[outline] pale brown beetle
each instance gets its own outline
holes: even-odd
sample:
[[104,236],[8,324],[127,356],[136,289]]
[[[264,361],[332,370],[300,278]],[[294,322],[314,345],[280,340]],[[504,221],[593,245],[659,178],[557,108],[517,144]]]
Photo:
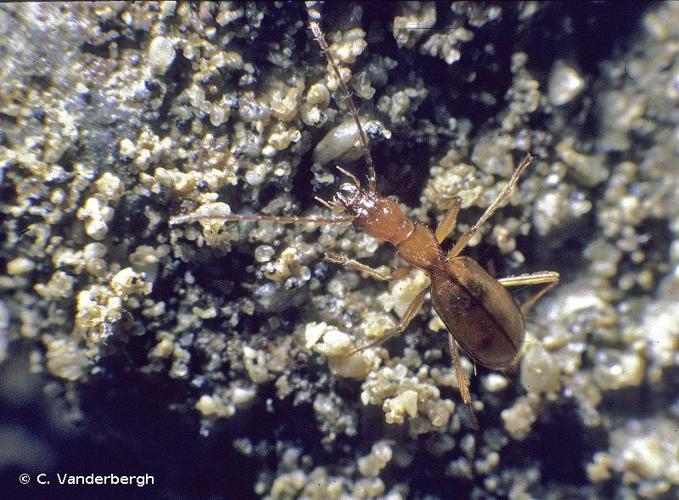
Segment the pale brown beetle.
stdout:
[[[472,400],[469,385],[461,366],[458,343],[475,362],[495,370],[509,370],[519,359],[525,335],[524,315],[540,297],[559,281],[559,273],[546,271],[528,275],[496,279],[470,258],[460,255],[478,229],[486,222],[508,196],[534,158],[529,153],[516,169],[509,181],[475,224],[467,230],[446,254],[441,245],[454,227],[461,203],[458,197],[435,232],[422,223],[408,219],[395,201],[376,192],[376,173],[367,138],[348,89],[331,54],[323,33],[316,21],[310,20],[310,27],[339,83],[343,97],[357,127],[360,144],[368,167],[368,186],[364,188],[356,176],[338,166],[338,170],[353,181],[342,184],[331,201],[316,199],[334,212],[345,214],[333,217],[303,217],[235,214],[225,215],[190,215],[175,217],[170,223],[177,224],[202,220],[247,221],[269,221],[284,224],[319,223],[347,223],[377,239],[394,245],[399,255],[408,265],[384,274],[357,261],[335,254],[326,254],[327,260],[385,281],[400,279],[413,267],[425,270],[432,284],[417,295],[396,327],[372,342],[350,352],[347,357],[380,344],[404,331],[423,305],[425,295],[429,290],[433,306],[448,330],[448,343],[462,399],[469,409],[472,423],[476,424],[471,408]],[[520,308],[505,287],[547,284]]]

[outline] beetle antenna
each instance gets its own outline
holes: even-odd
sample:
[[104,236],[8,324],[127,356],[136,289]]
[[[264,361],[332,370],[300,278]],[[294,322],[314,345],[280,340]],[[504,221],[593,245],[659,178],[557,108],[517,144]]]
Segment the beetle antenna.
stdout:
[[351,216],[337,216],[333,217],[315,216],[280,216],[253,214],[236,214],[220,215],[198,214],[193,214],[171,217],[169,223],[171,225],[177,225],[194,222],[206,221],[245,222],[271,222],[279,224],[342,224],[351,223],[355,217]]
[[349,90],[341,75],[339,68],[335,62],[328,45],[323,32],[316,21],[309,20],[310,27],[321,50],[325,55],[328,62],[332,68],[340,87],[342,96],[357,126],[363,151],[368,167],[368,189],[373,192],[376,190],[376,176],[374,163],[371,155],[368,138],[361,124],[358,112],[352,98]]

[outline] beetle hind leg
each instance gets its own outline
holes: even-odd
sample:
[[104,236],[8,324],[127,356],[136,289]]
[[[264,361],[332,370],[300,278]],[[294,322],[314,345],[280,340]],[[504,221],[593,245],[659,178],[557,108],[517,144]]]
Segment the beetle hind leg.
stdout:
[[471,424],[475,431],[479,429],[478,421],[474,413],[472,405],[472,398],[468,380],[467,379],[462,368],[461,360],[458,346],[451,333],[448,331],[448,338],[449,348],[458,384],[458,388],[463,401],[467,409]]
[[536,285],[546,285],[535,293],[533,296],[520,306],[521,313],[525,316],[540,298],[546,294],[551,289],[558,284],[560,277],[559,273],[551,271],[544,271],[526,275],[509,277],[499,279],[498,282],[505,287]]

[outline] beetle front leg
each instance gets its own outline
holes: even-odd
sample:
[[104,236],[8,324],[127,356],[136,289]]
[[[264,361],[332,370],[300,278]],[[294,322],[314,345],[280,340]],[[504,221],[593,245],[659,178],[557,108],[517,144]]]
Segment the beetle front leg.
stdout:
[[383,281],[393,281],[401,279],[407,275],[411,268],[411,266],[404,266],[394,269],[388,274],[382,272],[378,270],[352,259],[349,259],[341,255],[332,253],[325,253],[325,260],[359,272],[365,273],[375,279]]
[[456,196],[451,206],[448,210],[442,221],[436,229],[435,236],[438,243],[442,243],[450,234],[456,224],[457,216],[461,207],[461,198]]

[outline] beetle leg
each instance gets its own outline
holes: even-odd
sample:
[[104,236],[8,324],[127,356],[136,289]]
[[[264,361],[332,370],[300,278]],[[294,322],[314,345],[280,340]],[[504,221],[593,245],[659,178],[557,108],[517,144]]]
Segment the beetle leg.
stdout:
[[532,161],[535,158],[529,153],[521,162],[514,172],[509,182],[503,188],[495,199],[485,211],[476,223],[464,233],[449,252],[447,257],[450,259],[458,255],[466,246],[470,240],[478,230],[493,214],[510,194],[520,178]]
[[560,278],[559,272],[545,271],[526,275],[502,278],[497,281],[505,287],[528,285],[547,285],[534,294],[528,301],[521,305],[521,313],[525,316],[539,299],[558,283]]
[[473,411],[472,404],[472,398],[467,379],[462,368],[459,350],[457,343],[450,332],[448,332],[448,338],[449,348],[454,368],[458,383],[458,388],[463,401],[468,411],[472,426],[475,430],[479,428],[478,422]]
[[521,305],[520,310],[524,317],[527,315],[530,310],[538,300],[552,288],[558,284],[558,280],[549,284],[540,290],[527,301]]
[[461,206],[461,199],[458,197],[454,197],[453,203],[444,217],[444,218],[437,228],[435,234],[436,239],[440,244],[447,238],[452,230],[455,226],[457,217]]
[[381,344],[390,339],[397,336],[401,333],[408,327],[412,320],[417,314],[421,308],[424,302],[424,298],[428,288],[426,288],[419,292],[418,294],[409,306],[404,315],[395,328],[384,333],[384,334],[365,345],[353,350],[344,356],[348,358],[358,353]]
[[534,273],[516,276],[510,276],[497,279],[499,283],[506,287],[535,285],[557,283],[560,278],[559,272],[547,271],[543,271]]
[[348,268],[354,270],[365,273],[375,279],[383,281],[394,281],[404,278],[410,270],[411,266],[404,266],[394,269],[388,274],[384,273],[352,259],[349,259],[341,255],[332,253],[325,253],[325,260]]

